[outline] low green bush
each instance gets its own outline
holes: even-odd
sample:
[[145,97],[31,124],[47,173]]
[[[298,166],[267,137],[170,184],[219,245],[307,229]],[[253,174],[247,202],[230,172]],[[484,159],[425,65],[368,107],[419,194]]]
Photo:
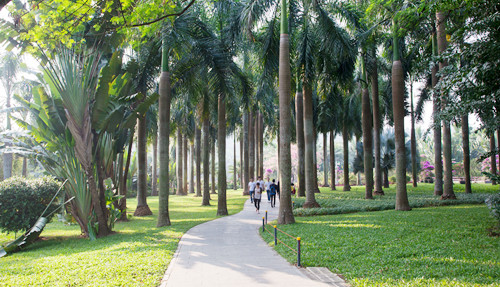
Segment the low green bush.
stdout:
[[499,227],[500,225],[500,193],[492,195],[491,195],[486,198],[485,202],[488,207],[490,209],[490,213],[498,222]]
[[[4,232],[14,232],[25,231],[32,227],[41,214],[48,205],[60,186],[60,184],[50,177],[46,177],[35,179],[30,179],[14,177],[0,182],[0,229]],[[58,205],[54,201],[48,211],[53,211]]]
[[[321,208],[310,208],[306,209],[302,208],[306,198],[294,198],[294,210],[293,212],[295,216],[308,216],[323,215],[344,214],[357,212],[390,210],[395,208],[395,194],[390,193],[382,197],[379,196],[372,200],[367,200],[355,194],[338,194],[324,193],[317,196],[316,200],[320,204]],[[471,194],[466,194],[462,193],[456,194],[458,200],[443,200],[431,194],[412,194],[408,194],[410,206],[413,208],[419,208],[435,206],[461,205],[464,204],[483,204],[490,194],[475,193]],[[500,213],[500,206],[498,210]]]

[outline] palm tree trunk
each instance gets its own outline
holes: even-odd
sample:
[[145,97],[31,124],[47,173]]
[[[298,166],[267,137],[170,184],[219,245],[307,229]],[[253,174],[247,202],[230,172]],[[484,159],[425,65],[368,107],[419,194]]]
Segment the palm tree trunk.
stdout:
[[470,159],[469,138],[469,132],[468,115],[464,115],[466,116],[462,116],[462,133],[463,155],[463,159],[465,178],[465,193],[472,193],[471,186],[470,165]]
[[226,197],[226,184],[227,186],[226,177],[226,107],[225,100],[223,95],[219,95],[218,102],[218,155],[219,159],[218,164],[219,164],[218,171],[218,199],[217,216],[221,216],[228,215]]
[[189,178],[190,176],[189,185],[189,193],[195,193],[195,189],[194,188],[195,184],[194,179],[194,167],[195,159],[194,161],[195,155],[195,147],[194,143],[190,143],[191,147],[190,152],[190,171]]
[[97,232],[97,237],[101,237],[109,235],[112,232],[107,223],[108,219],[107,213],[102,207],[100,195],[98,190],[94,173],[95,167],[94,169],[95,162],[93,162],[92,148],[94,135],[91,130],[91,118],[88,104],[87,102],[83,117],[83,122],[75,122],[75,118],[71,117],[66,109],[68,121],[67,125],[75,141],[75,147],[74,145],[75,154],[81,165],[87,177],[88,186],[91,196],[92,206],[97,218],[98,227]]
[[328,146],[327,133],[323,133],[323,162],[324,176],[324,180],[323,187],[328,187],[328,172],[327,155],[328,157],[327,150]]
[[[4,180],[11,177],[12,175],[12,170],[13,154],[4,152],[3,155],[3,178]],[[7,94],[6,104],[6,108],[9,109],[11,106],[10,101],[11,93],[11,89],[10,85],[7,85],[6,89],[7,91],[6,96]],[[10,112],[8,109],[6,116],[6,130],[10,130],[11,128],[10,116]],[[5,143],[5,147],[8,147],[12,145],[9,143]]]
[[203,121],[202,131],[203,135],[203,189],[203,193],[202,206],[210,206],[210,188],[209,184],[210,178],[210,158],[209,160],[210,155],[209,120],[207,116]]
[[[417,187],[418,178],[417,169],[417,160],[416,145],[415,124],[414,106],[413,95],[413,84],[414,83],[410,82],[410,95],[411,103],[410,101],[411,115],[411,136],[410,140],[411,148],[412,180],[413,187]],[[410,80],[411,82],[411,77]]]
[[211,145],[212,153],[211,160],[212,158],[211,165],[211,194],[216,194],[215,177],[215,163],[216,159],[215,144],[215,139],[212,139]]
[[[134,129],[132,129],[131,133],[129,136],[129,143],[126,162],[124,167],[123,170],[123,174],[120,175],[119,194],[121,197],[118,201],[118,207],[121,213],[120,221],[128,221],[127,215],[126,212],[127,207],[126,206],[127,186],[127,182],[130,165],[132,156],[132,149],[134,133]],[[123,154],[121,156],[123,159]]]
[[159,178],[159,205],[157,227],[167,226],[171,225],[169,214],[169,148],[170,140],[169,142],[170,126],[170,100],[171,95],[170,76],[167,64],[168,64],[167,55],[166,44],[164,41],[162,60],[162,72],[160,77],[159,90],[160,95],[159,102],[159,155],[160,159]]
[[[440,110],[440,105],[439,94],[435,93],[433,100],[433,116],[434,126],[433,130],[434,144],[434,171],[435,175],[434,190],[434,196],[441,196],[443,193],[443,166],[442,162],[441,121],[437,121]],[[439,68],[436,63],[432,68],[432,87],[434,88],[438,81],[437,73]],[[435,33],[433,33],[432,38],[433,54],[437,57],[437,38]]]
[[137,138],[138,165],[137,192],[137,207],[134,213],[134,216],[142,216],[151,215],[152,213],[147,203],[147,152],[146,145],[147,141],[146,132],[146,121],[145,116],[138,119]]
[[[370,99],[367,84],[363,84],[362,95],[362,131],[363,139],[364,161],[365,187],[365,199],[373,199],[373,162],[372,139],[372,117],[370,103]],[[364,64],[363,64],[363,69],[365,71]],[[363,71],[364,76],[365,72]],[[366,76],[363,77],[366,79]]]
[[264,174],[264,155],[263,151],[264,147],[264,128],[265,130],[264,123],[264,119],[262,114],[260,114],[260,151],[259,155],[260,159],[260,174],[262,178]]
[[313,175],[314,185],[314,192],[316,193],[320,193],[318,182],[318,170],[317,165],[318,167],[317,160],[317,141],[318,137],[317,132],[315,127],[313,127],[313,137],[314,141],[313,148],[313,171],[314,177]]
[[[381,124],[379,107],[378,74],[377,64],[375,60],[375,63],[371,75],[372,102],[373,106],[373,127],[374,131],[373,138],[374,156],[375,160],[375,169],[374,188],[373,195],[384,195],[384,192],[382,188],[382,171],[381,167],[380,138],[380,134]],[[375,49],[374,47],[372,54],[376,57]]]
[[[496,151],[495,142],[495,136],[493,132],[490,137],[490,148],[491,154],[490,158],[491,166],[491,173],[496,176],[497,172],[496,160],[496,156],[495,149]],[[492,179],[492,185],[496,185],[497,183],[495,179]]]
[[233,175],[234,176],[233,181],[234,181],[233,188],[235,191],[237,188],[237,167],[236,162],[237,164],[236,157],[236,129],[233,134],[234,143],[233,148],[233,172],[234,170]]
[[[354,146],[356,151],[356,157],[359,158],[360,156],[358,149],[355,147],[357,147],[357,143],[360,142],[360,139],[358,135],[356,135],[356,142]],[[362,185],[361,176],[361,172],[357,172],[359,173],[356,173],[357,182],[356,183],[357,186],[361,186]]]
[[[443,170],[443,194],[440,199],[456,199],[453,189],[452,167],[451,136],[450,122],[447,120],[443,120],[443,129],[442,133],[443,141],[443,163],[444,161]],[[445,51],[447,46],[445,21],[446,19],[444,13],[438,11],[436,14],[437,24],[436,22],[437,30],[437,37],[438,51],[440,55]],[[446,106],[447,99],[447,95],[443,93],[441,96],[442,104]],[[439,69],[441,70],[447,66],[447,62],[439,62]]]
[[305,165],[304,161],[305,155],[304,129],[304,120],[303,101],[303,97],[302,88],[300,84],[300,80],[297,78],[297,89],[295,98],[296,120],[296,137],[298,153],[297,164],[298,185],[297,192],[297,196],[301,197],[305,196]]
[[177,190],[176,195],[184,195],[183,188],[183,184],[182,179],[183,181],[182,171],[183,173],[182,162],[183,155],[182,151],[183,147],[182,133],[180,128],[178,125],[177,130],[177,150],[176,157],[177,177]]
[[[314,154],[315,150],[314,148],[315,142],[313,122],[313,113],[312,90],[310,84],[304,80],[303,85],[303,98],[304,112],[303,116],[304,122],[304,132],[305,152],[305,156],[304,160],[305,164],[305,182],[306,200],[303,205],[304,208],[314,208],[319,206],[315,199],[315,181],[314,179],[315,175]],[[290,185],[283,184],[282,189],[287,189]]]
[[260,151],[260,139],[259,135],[260,125],[259,116],[260,112],[256,111],[254,118],[254,134],[255,162],[255,173],[258,178],[260,175],[260,162],[259,164],[260,159],[259,155]]
[[243,156],[243,152],[244,146],[243,148],[244,136],[244,129],[242,126],[242,129],[240,131],[240,137],[239,141],[240,149],[240,155],[239,160],[240,158],[239,165],[239,173],[240,185],[243,190],[245,190],[244,185],[244,177],[243,173],[244,173],[243,167],[243,163],[244,159]]
[[156,196],[158,195],[157,182],[157,165],[158,143],[158,139],[156,135],[155,135],[153,139],[153,153],[152,172],[152,187],[151,194],[152,196]]
[[184,195],[187,195],[188,191],[188,139],[186,135],[185,134],[182,138],[183,140],[182,145],[183,143],[183,166],[182,164],[183,170],[182,174],[183,176],[183,181],[182,179],[183,185],[183,189]]
[[344,158],[343,169],[343,174],[344,180],[343,191],[349,191],[351,190],[349,182],[349,159],[348,140],[349,142],[348,136],[347,127],[346,123],[343,123],[343,129],[342,133],[343,139],[343,154]]
[[[396,202],[395,209],[406,211],[411,209],[408,200],[406,186],[406,156],[405,145],[404,122],[404,74],[402,64],[399,55],[399,40],[394,31],[393,49],[394,49],[394,59],[392,67],[392,90],[393,108],[394,122],[395,138],[396,172]],[[397,31],[396,21],[393,18],[393,30]]]
[[334,147],[335,141],[334,143],[335,134],[333,130],[333,128],[330,132],[330,161],[331,181],[331,190],[336,190],[336,171],[335,152],[335,145]]
[[249,170],[249,118],[250,114],[247,110],[243,114],[243,133],[244,131],[243,140],[243,156],[244,154],[243,163],[244,167],[243,168],[243,179],[244,177],[243,188],[244,190],[243,195],[249,195],[249,192],[248,185],[250,177]]
[[255,179],[255,145],[254,134],[255,136],[254,127],[254,115],[252,109],[249,113],[248,121],[249,131],[249,175],[250,179]]
[[278,224],[290,224],[295,222],[292,209],[291,194],[290,188],[291,184],[291,153],[290,148],[291,126],[291,115],[290,111],[291,89],[290,57],[289,46],[288,21],[286,0],[282,0],[281,5],[281,28],[279,58],[279,111],[280,115],[279,124],[279,157],[280,183],[281,189],[280,194],[280,204],[278,218]]
[[25,157],[23,157],[22,172],[22,177],[26,178],[28,176],[27,165],[27,158]]
[[388,170],[386,167],[383,172],[384,176],[384,188],[389,188]]
[[201,130],[198,128],[196,128],[195,135],[196,149],[195,154],[196,152],[196,197],[200,197],[202,196],[201,183]]
[[[497,128],[497,140],[498,144],[497,146],[500,150],[500,128]],[[496,168],[500,170],[500,166],[496,166],[498,167]],[[496,165],[496,161],[495,159],[495,163]],[[500,172],[496,172],[499,173],[500,173]],[[497,110],[499,110],[498,108]]]

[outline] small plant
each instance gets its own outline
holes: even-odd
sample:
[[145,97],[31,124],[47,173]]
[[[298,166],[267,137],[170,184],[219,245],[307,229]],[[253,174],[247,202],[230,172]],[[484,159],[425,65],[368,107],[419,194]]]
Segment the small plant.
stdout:
[[[5,232],[14,232],[25,231],[32,227],[53,198],[59,188],[59,184],[53,179],[49,177],[45,177],[37,179],[30,179],[14,177],[6,180],[0,183],[0,229]],[[53,202],[49,208],[47,214],[57,208],[57,202]],[[52,215],[48,219],[50,222]]]
[[498,219],[498,227],[500,227],[500,193],[492,195],[486,198],[485,202],[488,207],[490,209],[490,213],[497,221]]

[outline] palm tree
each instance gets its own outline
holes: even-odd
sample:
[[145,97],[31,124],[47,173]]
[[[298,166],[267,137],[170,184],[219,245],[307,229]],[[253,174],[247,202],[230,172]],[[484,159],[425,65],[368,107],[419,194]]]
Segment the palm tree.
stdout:
[[[136,57],[137,67],[138,69],[133,80],[134,85],[138,93],[145,95],[150,94],[156,87],[155,80],[159,70],[158,64],[161,60],[160,45],[160,41],[151,41],[140,47]],[[138,163],[138,176],[137,181],[138,185],[137,194],[137,207],[134,213],[135,216],[142,216],[151,215],[152,213],[147,203],[146,197],[147,195],[147,149],[147,121],[149,116],[149,122],[156,121],[156,115],[145,112],[139,116],[137,127],[137,141]]]
[[343,169],[344,180],[343,189],[345,191],[350,191],[349,176],[349,150],[348,145],[349,141],[354,134],[359,134],[361,130],[361,105],[359,97],[353,93],[349,94],[351,95],[346,94],[342,99],[342,103],[343,107],[341,115],[343,144],[343,154],[344,158]]
[[157,181],[158,181],[157,172],[158,152],[158,141],[157,130],[155,136],[154,134],[152,139],[153,151],[152,168],[151,185],[151,195],[153,196],[157,196],[158,194]]
[[281,30],[279,54],[279,113],[280,117],[279,140],[279,146],[280,150],[279,155],[280,181],[282,188],[278,219],[278,224],[290,224],[295,222],[292,210],[291,194],[290,190],[291,182],[291,164],[290,143],[291,119],[290,110],[291,82],[289,41],[288,24],[287,1],[282,0],[281,5]]
[[396,21],[393,17],[393,50],[392,83],[393,112],[395,135],[396,159],[396,203],[395,210],[410,210],[406,189],[406,166],[405,157],[406,153],[405,149],[404,128],[404,116],[405,112],[404,107],[404,74],[401,60],[399,47],[398,26]]
[[196,162],[196,197],[201,197],[202,195],[201,182],[201,152],[202,148],[201,137],[201,130],[197,125],[195,133],[195,142],[196,148],[195,152]]
[[[65,81],[57,73],[55,69],[52,72],[52,79],[56,84],[65,108],[68,121],[67,125],[75,141],[75,154],[83,168],[86,176],[92,200],[93,208],[97,216],[99,227],[97,231],[97,236],[107,236],[111,231],[107,223],[107,219],[105,207],[105,203],[100,200],[101,196],[99,192],[94,174],[94,165],[92,153],[92,143],[94,135],[91,129],[91,117],[89,105],[92,99],[92,95],[87,93],[95,83],[96,75],[92,75],[90,71],[96,71],[90,67],[88,71],[81,71],[88,73],[82,77],[83,83]],[[61,65],[71,64],[63,67],[62,73],[71,72],[78,76],[79,72],[71,69],[79,69],[79,66],[73,64],[75,61],[69,57],[61,61]],[[93,66],[98,64],[97,59],[89,58],[89,64]],[[71,93],[75,89],[81,93]]]
[[305,176],[304,155],[305,151],[304,132],[304,121],[303,117],[304,113],[303,108],[303,96],[301,82],[298,78],[297,81],[297,86],[295,98],[296,122],[296,137],[298,153],[297,166],[298,184],[297,191],[297,195],[301,197],[305,195]]
[[395,165],[395,149],[394,132],[388,129],[385,133],[381,134],[381,167],[383,171],[383,180],[384,188],[389,188],[389,181],[388,176],[389,170],[393,169]]
[[[19,58],[15,56],[12,52],[8,52],[1,58],[0,71],[0,79],[4,88],[6,92],[6,106],[7,110],[6,117],[6,129],[8,132],[11,128],[11,124],[10,113],[9,109],[11,106],[11,96],[15,78],[19,70],[20,66],[20,62]],[[3,152],[3,178],[6,179],[12,176],[12,163],[13,157],[12,153],[8,152]],[[4,145],[7,147],[11,144],[7,143]]]
[[[434,142],[434,171],[435,175],[434,192],[434,196],[441,196],[443,193],[443,175],[442,152],[442,145],[441,138],[442,140],[441,129],[441,122],[438,118],[439,113],[441,109],[440,104],[439,93],[435,92],[433,99],[433,116],[434,126],[433,130]],[[431,75],[432,79],[432,87],[434,88],[438,81],[437,75],[439,68],[438,64],[434,63],[432,67]],[[434,29],[432,36],[432,50],[433,56],[438,56],[437,34]]]
[[159,205],[157,227],[167,226],[171,225],[169,214],[169,152],[170,116],[170,111],[171,91],[169,65],[169,49],[166,37],[166,32],[162,32],[162,46],[161,73],[159,83],[159,142],[160,146],[159,153],[160,160],[159,181],[159,190],[158,194],[159,198]]
[[372,117],[371,112],[369,95],[368,88],[368,79],[366,74],[365,61],[362,57],[366,56],[362,54],[361,58],[362,64],[362,97],[361,101],[362,109],[362,129],[363,139],[364,157],[365,189],[365,199],[374,199],[372,194],[373,190],[373,165],[372,158],[373,160],[372,151]]
[[378,70],[377,58],[375,49],[375,45],[371,50],[371,56],[373,63],[371,66],[371,71],[370,76],[372,96],[373,114],[373,137],[374,159],[374,167],[375,171],[374,184],[374,188],[373,195],[384,195],[384,192],[382,188],[382,172],[381,165],[380,142],[380,135],[382,126],[381,119],[379,103],[379,99]]
[[[448,120],[443,120],[443,129],[442,133],[443,139],[443,163],[444,161],[443,170],[443,192],[442,199],[457,199],[453,191],[452,165],[451,150],[451,135],[450,124]],[[447,46],[446,33],[446,15],[442,12],[436,12],[436,27],[437,41],[438,51],[440,55],[445,51]],[[447,62],[439,62],[439,70],[443,69],[447,66]],[[447,98],[446,100],[447,95],[443,94],[442,93],[441,98],[442,103],[446,104]]]

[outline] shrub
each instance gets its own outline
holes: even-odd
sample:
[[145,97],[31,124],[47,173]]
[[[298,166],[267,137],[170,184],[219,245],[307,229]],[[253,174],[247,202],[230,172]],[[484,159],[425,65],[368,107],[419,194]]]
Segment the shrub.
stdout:
[[[14,232],[25,231],[32,227],[40,216],[58,190],[60,184],[50,177],[45,177],[37,179],[30,179],[15,177],[6,180],[0,183],[0,229],[4,232]],[[57,207],[57,203],[53,202],[46,215]],[[52,216],[49,217],[49,222]]]
[[496,219],[498,220],[499,227],[500,225],[500,193],[492,195],[486,198],[485,202],[488,207],[489,207],[491,215]]

